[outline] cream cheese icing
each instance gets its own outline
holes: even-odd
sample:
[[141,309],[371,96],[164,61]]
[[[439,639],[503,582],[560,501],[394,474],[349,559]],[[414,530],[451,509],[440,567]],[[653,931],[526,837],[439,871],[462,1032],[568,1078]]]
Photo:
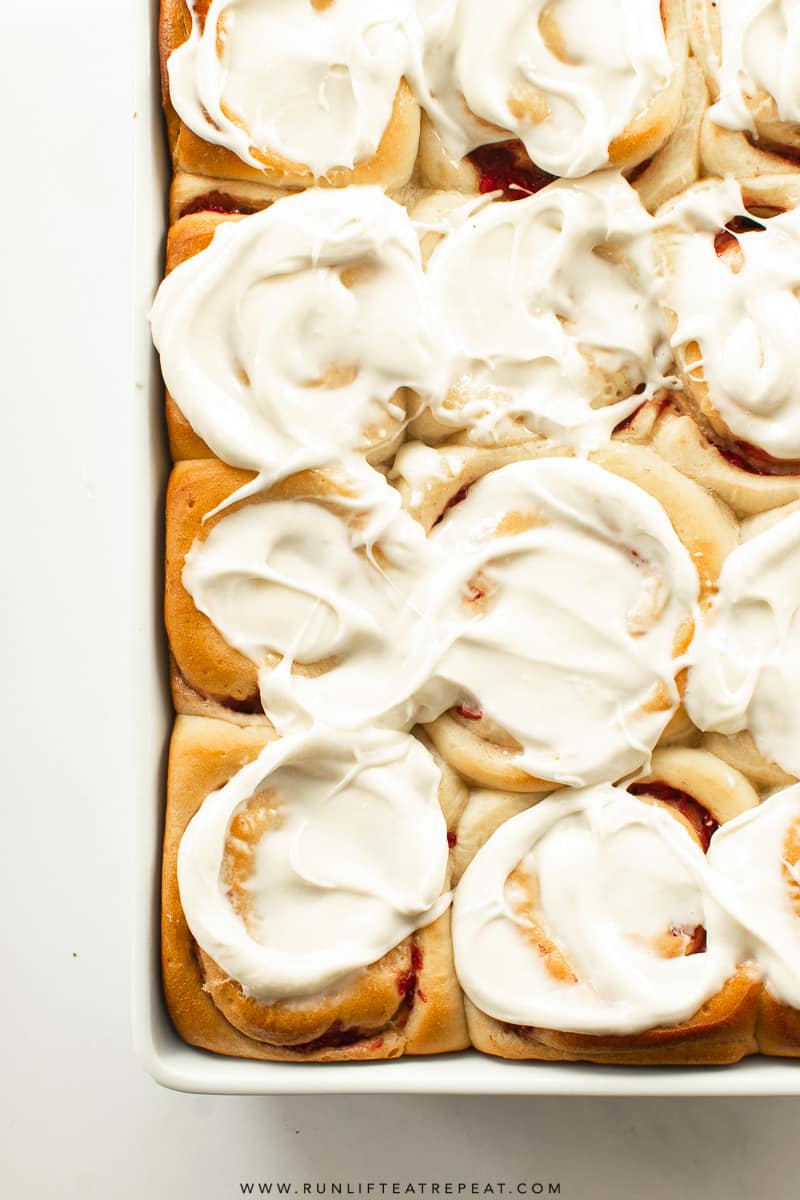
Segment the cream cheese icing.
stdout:
[[[689,1019],[734,973],[739,959],[741,930],[716,900],[706,859],[689,834],[669,814],[607,784],[572,792],[561,792],[505,822],[482,847],[464,873],[454,896],[453,933],[456,967],[462,987],[478,1008],[499,1020],[513,1024],[595,1034],[629,1034]],[[705,952],[663,958],[656,947],[666,938],[690,938],[698,926],[706,930]]]
[[800,377],[796,363],[796,347],[800,339],[800,207],[763,220],[760,228],[736,233],[739,249],[734,262],[727,262],[715,250],[715,237],[734,217],[749,217],[739,188],[731,181],[714,181],[695,188],[659,213],[659,224],[675,223],[680,231],[671,239],[663,301],[676,313],[677,326],[671,342],[682,357],[691,343],[699,345],[702,372],[712,405],[735,436],[761,448],[777,459],[800,459]]
[[429,322],[418,240],[405,210],[374,186],[334,190],[314,189],[278,201],[261,213],[219,226],[209,247],[180,265],[161,283],[150,318],[167,388],[193,428],[219,457],[233,466],[254,469],[271,482],[307,467],[353,460],[370,440],[389,440],[406,416],[397,394],[403,386],[428,385],[435,374],[435,347]]
[[615,0],[601,5],[592,0],[497,0],[417,0],[424,43],[423,80],[416,83],[420,101],[425,105],[449,153],[458,158],[483,144],[515,137],[522,141],[532,161],[551,174],[566,177],[581,176],[608,164],[610,143],[670,82],[673,72],[657,0]]
[[323,178],[335,167],[349,168],[374,156],[391,117],[393,105],[409,56],[410,39],[414,30],[412,0],[327,0],[212,0],[204,21],[200,19],[197,0],[186,0],[193,20],[190,38],[172,53],[168,61],[170,100],[184,123],[204,140],[229,149],[248,165],[261,169],[267,156],[277,154],[291,162],[309,166],[316,178]]
[[800,775],[800,512],[795,511],[734,549],[723,566],[718,585],[718,592],[694,641],[685,700],[688,713],[699,729],[731,734],[748,729],[761,752],[793,775]]
[[717,125],[731,130],[758,133],[748,102],[759,88],[774,98],[779,118],[786,122],[800,122],[800,12],[795,0],[715,0],[714,6],[718,15],[721,41],[721,57],[713,55],[712,66],[719,90],[719,99],[710,109],[709,116]]
[[262,700],[275,726],[283,730],[314,720],[342,729],[356,729],[377,720],[400,728],[411,726],[416,709],[413,697],[430,670],[433,647],[428,625],[415,606],[415,591],[429,556],[422,528],[402,510],[389,518],[374,541],[356,502],[341,501],[337,511],[315,502],[296,499],[247,505],[219,520],[204,540],[196,542],[186,559],[182,580],[199,610],[205,613],[230,644],[259,665]]
[[[194,938],[222,969],[239,982],[246,994],[264,1003],[316,995],[346,981],[446,910],[451,897],[444,891],[448,851],[445,822],[438,801],[439,772],[427,750],[412,736],[390,731],[365,730],[345,741],[319,728],[312,733],[289,736],[271,744],[224,787],[208,796],[186,829],[179,848],[178,877],[182,907]],[[247,918],[235,910],[227,894],[223,856],[233,817],[256,795],[270,808],[270,827],[253,849]]]
[[754,955],[771,993],[781,1002],[800,1009],[800,872],[797,864],[786,860],[786,841],[793,828],[800,835],[800,785],[794,785],[775,794],[760,805],[721,827],[713,837],[709,851],[709,860],[715,872],[723,877],[729,886],[726,895],[727,904],[751,934]]
[[473,440],[488,441],[519,431],[519,424],[562,443],[590,450],[608,439],[615,426],[660,388],[669,384],[672,357],[656,292],[651,219],[628,184],[617,173],[605,172],[584,181],[556,183],[516,203],[489,203],[476,212],[474,202],[450,214],[447,233],[434,250],[427,269],[434,308],[448,352],[447,392],[428,400],[434,414],[444,425],[467,427]]
[[[659,504],[632,484],[582,460],[552,459],[517,462],[486,475],[447,513],[426,542],[420,527],[403,512],[383,523],[379,541],[338,514],[299,500],[250,505],[222,518],[187,557],[183,579],[198,608],[210,618],[229,643],[261,666],[262,700],[278,729],[317,719],[344,730],[374,719],[408,728],[416,720],[430,721],[467,697],[520,744],[519,767],[537,777],[573,785],[620,777],[644,763],[678,704],[676,647],[690,636],[698,589],[697,572]],[[291,673],[292,663],[328,664],[322,672]],[[477,586],[484,603],[476,606],[468,599]],[[283,655],[279,669],[267,659]]]
[[515,765],[535,777],[575,786],[618,778],[644,763],[678,704],[676,647],[693,618],[698,591],[697,572],[660,505],[636,486],[580,459],[543,459],[506,465],[473,484],[465,498],[448,510],[430,537],[439,558],[427,585],[426,608],[442,642],[437,669],[423,695],[422,719],[429,719],[466,699],[520,743]]

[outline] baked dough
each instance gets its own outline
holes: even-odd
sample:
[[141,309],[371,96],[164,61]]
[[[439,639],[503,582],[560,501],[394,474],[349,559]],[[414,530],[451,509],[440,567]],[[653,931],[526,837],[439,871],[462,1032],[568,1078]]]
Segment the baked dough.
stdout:
[[[178,851],[184,831],[208,794],[226,784],[246,765],[253,762],[274,736],[266,729],[240,729],[224,721],[182,716],[177,719],[171,743],[163,870],[162,951],[165,994],[170,1015],[180,1035],[190,1044],[230,1056],[285,1061],[346,1061],[393,1058],[405,1054],[428,1054],[464,1048],[468,1044],[460,992],[453,973],[448,911],[403,941],[353,979],[319,997],[266,1005],[251,998],[194,941],[182,909],[178,879]],[[454,824],[464,800],[463,785],[444,767],[438,794],[447,820]],[[241,837],[246,824],[235,830]]]

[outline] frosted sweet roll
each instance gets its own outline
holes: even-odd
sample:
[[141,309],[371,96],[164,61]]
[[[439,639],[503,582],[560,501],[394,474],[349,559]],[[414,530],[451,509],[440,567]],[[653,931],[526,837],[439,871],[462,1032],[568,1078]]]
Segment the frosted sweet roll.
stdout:
[[794,776],[800,775],[800,590],[800,512],[795,510],[747,539],[727,558],[719,579],[719,588],[693,646],[686,698],[688,712],[698,728],[731,735],[747,730],[764,756]]
[[703,153],[709,172],[739,177],[769,171],[795,171],[800,150],[800,24],[794,0],[686,0],[692,50],[703,67],[714,102],[703,125]]
[[406,212],[376,188],[353,188],[338,192],[310,191],[277,202],[265,211],[245,219],[219,223],[209,245],[176,267],[161,285],[150,318],[169,393],[193,429],[214,453],[233,466],[257,470],[273,480],[304,468],[334,462],[357,453],[381,459],[393,450],[405,421],[405,386],[430,382],[434,362],[418,241]]
[[513,463],[484,475],[447,509],[430,537],[442,565],[433,569],[428,586],[428,610],[443,642],[434,677],[424,693],[422,719],[433,720],[429,733],[442,753],[468,778],[481,784],[523,791],[547,789],[553,782],[576,785],[622,776],[644,762],[680,702],[676,677],[692,635],[699,576],[660,504],[638,487],[590,463],[553,458]]
[[[402,733],[367,731],[345,742],[320,731],[270,742],[256,732],[196,718],[182,718],[173,740],[165,860],[164,959],[168,1000],[174,1020],[190,1042],[227,1053],[266,1058],[392,1057],[405,1052],[426,1053],[464,1045],[460,999],[450,966],[447,826],[443,808],[459,799],[420,741]],[[203,983],[193,991],[192,976]]]
[[800,385],[793,352],[800,336],[800,206],[762,216],[750,215],[741,191],[732,181],[700,183],[659,213],[666,280],[664,299],[674,326],[673,339],[687,395],[704,425],[734,451],[769,470],[795,469],[800,456]]
[[533,165],[554,176],[577,178],[610,164],[625,169],[650,157],[668,138],[678,120],[686,50],[686,34],[680,5],[669,0],[618,0],[600,5],[592,0],[503,0],[489,7],[481,0],[417,0],[424,41],[424,79],[416,87],[432,123],[423,133],[420,164],[431,182],[440,186],[462,157],[488,144],[519,140]]
[[800,1056],[800,786],[795,785],[772,796],[758,808],[748,812],[729,824],[714,837],[710,859],[716,871],[724,876],[731,892],[729,903],[754,940],[754,956],[765,978],[757,1034],[761,1053],[795,1057]]
[[150,317],[165,381],[172,470],[167,496],[165,608],[174,709],[164,846],[162,950],[166,1002],[178,1033],[190,1044],[223,1054],[282,1061],[382,1059],[465,1048],[511,1058],[645,1064],[726,1064],[753,1053],[800,1056],[800,384],[800,124],[796,6],[784,0],[374,0],[162,0],[159,40],[173,169],[166,271]]
[[404,77],[413,27],[412,0],[378,0],[366,6],[358,0],[177,0],[163,0],[161,27],[162,71],[168,115],[172,114],[172,149],[176,169],[224,179],[258,179],[285,187],[307,186],[317,180],[334,184],[372,181],[395,187],[408,180],[416,154],[420,115]]
[[[445,392],[427,397],[429,413],[413,427],[418,436],[441,436],[463,427],[474,440],[489,443],[539,433],[565,444],[589,450],[607,440],[615,426],[670,382],[672,357],[652,280],[655,272],[651,221],[631,188],[616,173],[606,172],[584,182],[553,184],[521,202],[455,207],[444,220],[445,234],[431,252],[426,277],[448,367]],[[422,227],[436,228],[436,208],[430,202],[415,212]]]
[[[400,509],[374,530],[375,517],[352,480],[340,473],[305,472],[233,505],[229,500],[253,478],[212,461],[177,464],[168,492],[166,618],[174,662],[173,691],[179,711],[196,714],[265,713],[281,731],[314,720],[339,728],[356,730],[373,721],[406,729],[414,722],[416,691],[426,681],[436,646],[415,596],[429,555],[421,527]],[[388,502],[399,498],[379,477]]]
[[467,1010],[472,1042],[485,1051],[507,1057],[637,1062],[730,1062],[755,1051],[754,1027],[759,994],[757,973],[742,966],[743,946],[740,928],[715,897],[710,871],[697,841],[668,813],[605,784],[573,792],[562,792],[505,821],[478,852],[459,883],[454,903],[453,932],[457,972],[469,1001]]

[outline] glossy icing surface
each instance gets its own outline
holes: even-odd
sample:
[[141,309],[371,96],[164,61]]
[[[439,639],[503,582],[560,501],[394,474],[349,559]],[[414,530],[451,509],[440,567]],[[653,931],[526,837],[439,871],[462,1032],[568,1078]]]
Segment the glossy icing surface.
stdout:
[[766,530],[759,532],[733,551],[724,564],[716,596],[694,642],[686,696],[687,710],[699,728],[731,734],[748,729],[764,755],[794,775],[800,774],[800,526],[800,512],[793,512]]
[[170,98],[175,109],[186,124],[203,139],[229,149],[250,166],[261,167],[276,153],[289,162],[310,166],[316,177],[324,177],[332,168],[351,167],[374,156],[390,118],[395,97],[408,60],[413,6],[410,0],[334,0],[325,4],[299,0],[213,0],[201,20],[202,4],[188,0],[193,24],[189,39],[171,54],[169,61]]
[[[664,302],[678,317],[672,341],[687,370],[707,384],[709,401],[733,435],[782,460],[800,458],[800,377],[796,369],[796,347],[800,338],[800,207],[755,221],[749,216],[739,188],[730,180],[699,184],[658,215],[660,224],[675,221],[678,229],[670,248]],[[748,226],[732,236],[726,252],[720,252],[719,232],[743,219]],[[686,366],[687,348],[697,345],[700,354]]]
[[[669,814],[606,784],[551,797],[504,823],[476,855],[459,884],[454,903],[454,943],[458,976],[468,996],[482,1011],[511,1024],[599,1034],[630,1033],[686,1020],[725,983],[737,966],[740,930],[714,898],[707,863],[696,843]],[[706,947],[702,953],[685,953],[698,926],[706,930]]]
[[[419,927],[437,918],[450,901],[442,892],[448,853],[445,823],[437,799],[439,773],[422,745],[409,735],[368,730],[346,742],[319,729],[310,735],[289,736],[267,746],[258,758],[205,800],[181,840],[178,868],[181,901],[190,929],[198,942],[247,994],[265,1003],[316,994],[338,984],[376,960]],[[246,904],[233,904],[234,882],[223,860],[238,852]],[[235,817],[247,811],[261,836],[251,839],[236,838]]]
[[714,57],[714,67],[720,94],[717,103],[711,108],[711,118],[722,127],[756,133],[756,126],[748,102],[759,88],[774,98],[778,115],[784,122],[800,122],[800,15],[794,0],[715,0],[721,38],[720,58]]
[[604,172],[582,181],[557,183],[512,204],[494,202],[475,210],[474,204],[451,214],[446,235],[435,248],[426,272],[440,328],[439,341],[450,352],[446,392],[428,400],[433,413],[446,428],[466,427],[472,440],[487,443],[519,433],[520,426],[581,449],[591,449],[608,439],[616,425],[668,382],[672,358],[653,280],[652,220],[641,206],[635,193],[617,173]]
[[611,0],[603,5],[591,0],[504,0],[488,5],[482,0],[418,0],[424,40],[424,86],[418,89],[448,151],[456,158],[487,142],[520,138],[533,162],[553,175],[576,178],[608,164],[610,143],[671,81],[674,68],[667,47],[658,0]]

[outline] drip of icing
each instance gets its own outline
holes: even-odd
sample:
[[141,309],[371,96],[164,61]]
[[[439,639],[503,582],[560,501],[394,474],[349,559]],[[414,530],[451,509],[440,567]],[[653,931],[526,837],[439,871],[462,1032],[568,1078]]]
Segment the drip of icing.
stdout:
[[[707,861],[688,833],[670,815],[606,784],[547,799],[504,823],[477,854],[463,876],[454,897],[453,934],[457,974],[466,994],[483,1012],[512,1024],[595,1034],[629,1034],[689,1019],[734,973],[739,957],[740,930],[714,898]],[[661,940],[701,927],[707,931],[706,952],[662,958],[654,947]]]
[[779,118],[786,122],[800,122],[800,12],[795,0],[716,0],[716,11],[719,17],[721,40],[721,57],[712,63],[719,89],[719,98],[709,111],[710,118],[720,127],[757,134],[756,126],[747,101],[760,89],[774,98]]
[[334,0],[326,4],[300,0],[212,0],[204,23],[199,20],[196,0],[186,0],[193,18],[190,38],[170,55],[168,62],[170,100],[184,123],[204,140],[228,149],[249,165],[261,170],[271,153],[310,167],[316,178],[324,177],[332,168],[349,168],[374,156],[391,117],[394,100],[405,69],[414,28],[412,0]]
[[467,0],[417,0],[424,41],[422,77],[414,80],[421,103],[426,107],[449,153],[458,159],[478,146],[513,136],[521,140],[534,163],[555,176],[575,177],[609,164],[609,145],[670,82],[673,72],[657,0],[615,0],[601,5],[592,0]]
[[[619,777],[644,763],[678,704],[675,649],[680,629],[692,618],[698,590],[697,572],[659,504],[636,486],[589,463],[569,458],[513,463],[480,479],[432,532],[431,543],[440,557],[427,583],[426,610],[439,634],[441,650],[437,669],[423,695],[422,719],[429,720],[471,695],[489,720],[511,734],[522,748],[514,763],[535,777],[576,786]],[[479,607],[469,600],[475,580],[483,598]]]
[[796,511],[735,549],[724,563],[713,604],[694,641],[685,701],[688,713],[699,729],[731,734],[748,729],[762,753],[794,775],[800,775],[800,513]]
[[752,935],[754,957],[763,971],[770,990],[779,1001],[800,1009],[800,886],[796,871],[784,861],[785,840],[791,825],[800,822],[800,785],[795,785],[773,795],[756,808],[723,825],[712,840],[708,858],[717,875],[723,877],[727,885],[724,893],[726,904]]
[[[319,728],[312,733],[286,737],[270,745],[226,785],[209,796],[189,824],[179,847],[178,876],[182,906],[192,935],[221,968],[240,983],[245,993],[265,1003],[320,994],[377,960],[414,931],[438,918],[450,902],[449,893],[442,894],[448,853],[446,825],[438,801],[439,770],[418,740],[397,732],[366,730],[346,741]],[[246,885],[250,912],[246,922],[227,896],[222,852],[234,817],[259,792],[277,816],[252,852],[252,874]]]
[[[665,227],[674,222],[680,231],[672,238],[669,251],[671,261],[664,289],[664,301],[677,315],[677,327],[671,343],[681,354],[694,341],[700,346],[703,376],[709,390],[709,399],[733,434],[779,459],[800,459],[800,375],[797,370],[795,346],[800,342],[800,207],[765,220],[762,229],[736,233],[740,254],[733,270],[715,250],[715,236],[733,217],[748,215],[739,188],[730,181],[703,185],[660,213],[658,222]],[[693,215],[699,223],[691,228]]]
[[[186,559],[182,580],[198,609],[207,615],[228,643],[259,665],[262,700],[275,726],[283,731],[314,721],[353,731],[371,722],[389,722],[395,727],[410,727],[416,710],[412,698],[430,669],[433,646],[427,625],[415,606],[414,592],[430,555],[421,526],[401,510],[384,524],[373,541],[356,503],[336,511],[318,503],[296,499],[247,505],[220,519],[204,540],[196,542]],[[280,666],[269,660],[282,655]]]
[[220,458],[233,465],[258,471],[270,481],[311,466],[354,460],[370,434],[389,437],[404,415],[395,398],[400,387],[426,385],[435,374],[435,345],[430,328],[418,240],[405,210],[372,186],[329,191],[313,190],[279,200],[263,212],[219,226],[209,247],[178,266],[161,284],[150,316],[168,390],[192,426]]
[[428,401],[438,420],[456,427],[467,427],[473,440],[484,441],[519,432],[520,419],[532,431],[585,450],[607,441],[616,425],[670,380],[665,376],[672,359],[660,308],[652,284],[655,273],[651,220],[632,189],[619,175],[609,172],[579,183],[558,183],[514,204],[492,203],[475,212],[474,202],[449,215],[449,233],[439,242],[428,265],[428,278],[443,342],[449,346],[447,392]]

